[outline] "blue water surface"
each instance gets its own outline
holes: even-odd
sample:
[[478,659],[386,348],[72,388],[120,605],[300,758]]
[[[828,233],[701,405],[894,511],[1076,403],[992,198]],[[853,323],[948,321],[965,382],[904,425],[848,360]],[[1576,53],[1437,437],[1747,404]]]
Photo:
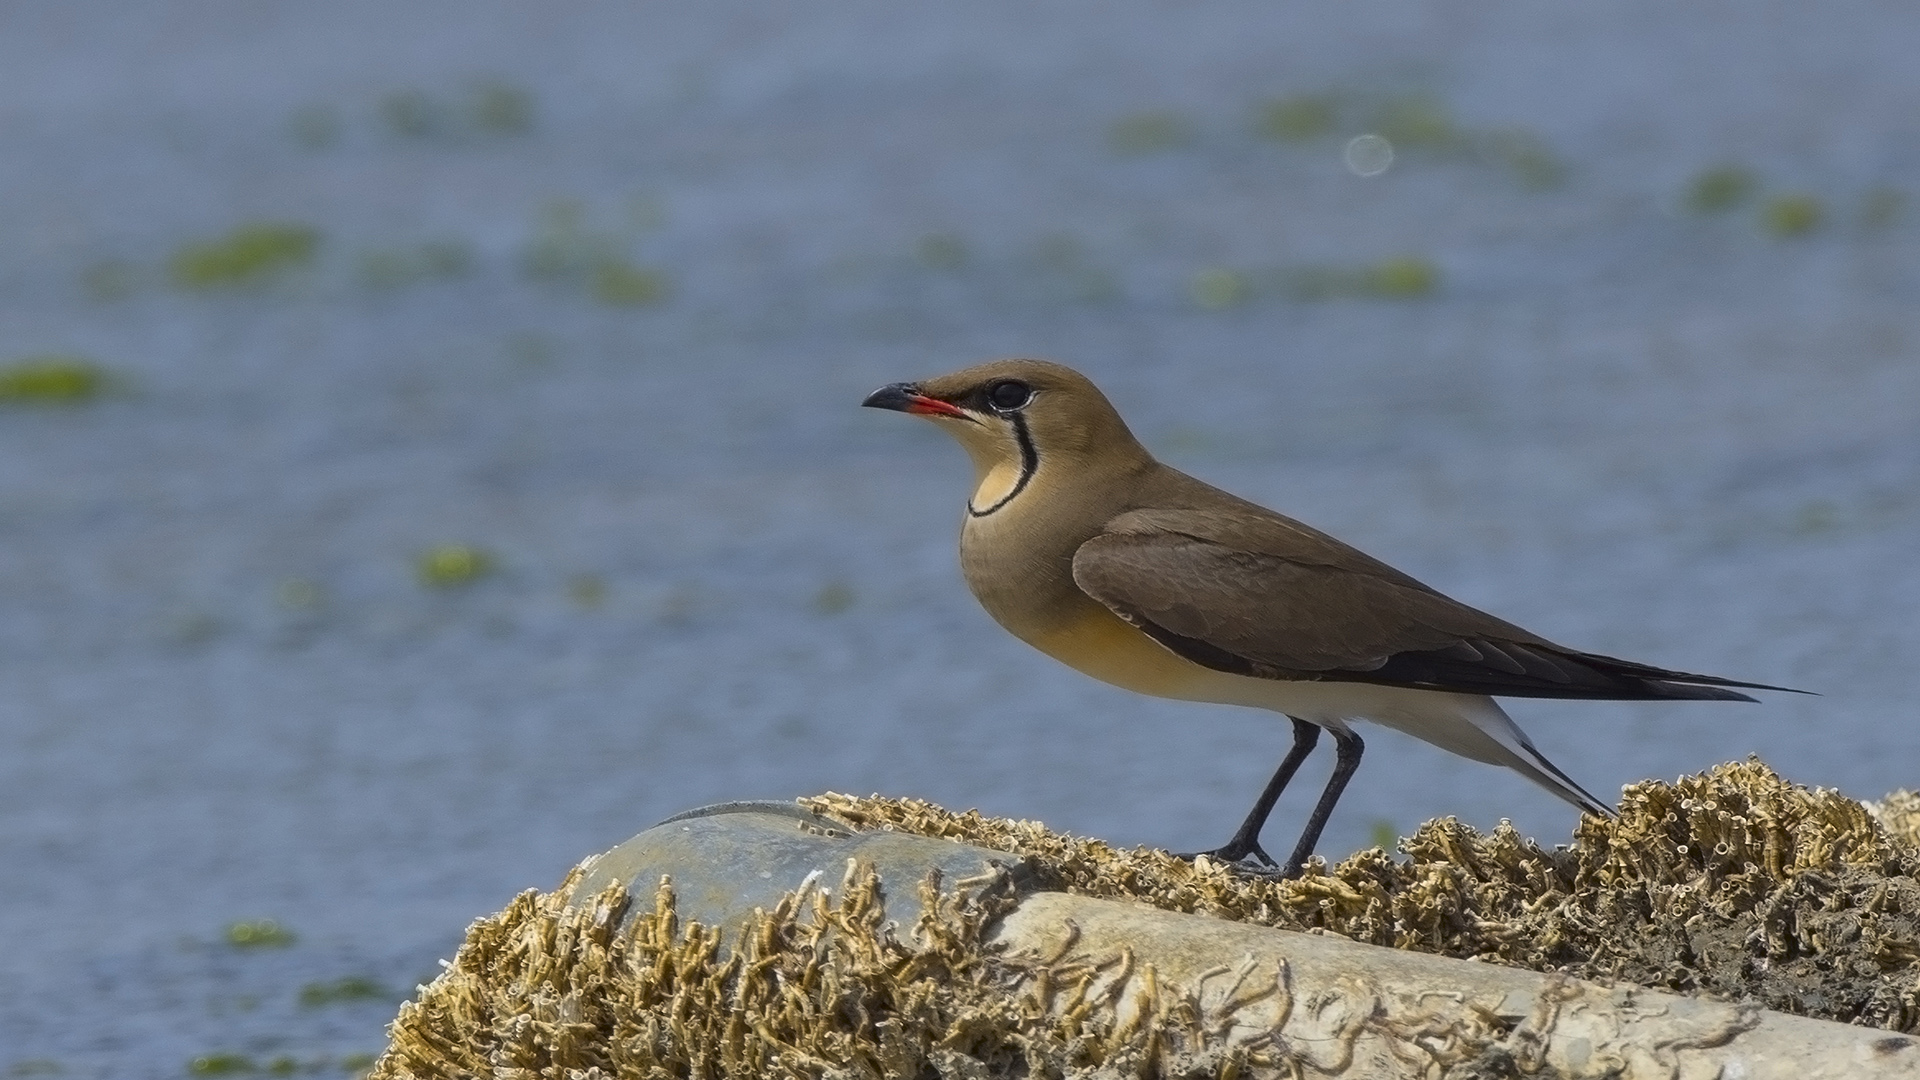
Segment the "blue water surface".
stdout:
[[[247,1069],[350,1073],[469,922],[672,812],[713,801],[839,791],[909,794],[1113,840],[1189,850],[1222,842],[1289,741],[1277,717],[1133,697],[1082,678],[1004,635],[967,596],[953,553],[968,473],[960,452],[928,426],[856,406],[872,387],[1010,353],[1055,357],[1092,373],[1165,460],[1328,530],[1467,601],[1579,648],[1821,692],[1751,705],[1516,702],[1511,709],[1549,755],[1596,793],[1757,753],[1796,780],[1868,797],[1920,781],[1920,729],[1906,681],[1920,654],[1920,157],[1920,9],[1901,3],[1276,5],[1256,2],[699,4],[15,2],[0,11],[0,366],[50,354],[90,358],[111,376],[95,402],[0,409],[0,1074],[158,1078]],[[1519,777],[1380,731],[1322,846],[1335,857],[1440,814],[1564,841],[1574,813]],[[310,255],[208,282],[178,257],[252,222],[313,230]],[[485,553],[492,571],[462,585],[423,584],[421,553],[451,543]],[[1342,149],[1367,132],[1394,145],[1390,169],[1358,176]],[[228,925],[268,918],[296,934],[291,945],[233,946]],[[1284,844],[1320,782],[1320,761],[1274,820]]]

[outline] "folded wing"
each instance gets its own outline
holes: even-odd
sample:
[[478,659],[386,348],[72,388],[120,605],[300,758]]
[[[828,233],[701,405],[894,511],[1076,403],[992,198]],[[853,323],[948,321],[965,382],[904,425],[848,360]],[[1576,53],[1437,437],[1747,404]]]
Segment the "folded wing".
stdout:
[[1556,698],[1754,700],[1729,688],[1784,689],[1676,671],[1568,649],[1458,602],[1316,530],[1276,515],[1221,514],[1197,510],[1140,510],[1121,515],[1075,553],[1072,575],[1081,589],[1175,653],[1209,668],[1257,677],[1349,681],[1487,695]]

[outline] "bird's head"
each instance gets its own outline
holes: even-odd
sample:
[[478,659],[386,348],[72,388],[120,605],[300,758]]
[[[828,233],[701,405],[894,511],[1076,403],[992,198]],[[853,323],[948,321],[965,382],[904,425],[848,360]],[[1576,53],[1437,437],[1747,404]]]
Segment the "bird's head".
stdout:
[[864,406],[896,410],[934,420],[955,437],[971,456],[984,494],[995,477],[1005,477],[1002,488],[1022,486],[1051,459],[1076,459],[1081,462],[1130,462],[1145,454],[1105,395],[1086,377],[1063,365],[1031,359],[1009,359],[989,362],[927,380],[889,384],[873,392],[863,402]]

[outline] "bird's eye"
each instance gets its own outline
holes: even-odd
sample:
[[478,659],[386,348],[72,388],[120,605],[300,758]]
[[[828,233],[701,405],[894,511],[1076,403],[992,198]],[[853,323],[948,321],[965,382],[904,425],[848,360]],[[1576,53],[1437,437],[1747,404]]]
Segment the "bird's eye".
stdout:
[[992,384],[988,389],[987,396],[989,404],[998,412],[1011,412],[1019,410],[1031,402],[1033,395],[1032,388],[1026,383],[1015,380],[1004,380]]

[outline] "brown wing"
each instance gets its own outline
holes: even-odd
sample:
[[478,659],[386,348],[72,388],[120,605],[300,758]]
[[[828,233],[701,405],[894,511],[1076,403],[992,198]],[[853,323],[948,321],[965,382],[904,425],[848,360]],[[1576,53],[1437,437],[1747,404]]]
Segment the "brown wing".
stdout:
[[1617,699],[1680,698],[1750,699],[1719,686],[1768,687],[1662,669],[1569,650],[1459,602],[1317,531],[1276,515],[1227,514],[1196,510],[1143,510],[1123,514],[1078,549],[1073,561],[1073,577],[1082,590],[1173,651],[1207,667],[1260,677],[1342,680],[1492,695]]

